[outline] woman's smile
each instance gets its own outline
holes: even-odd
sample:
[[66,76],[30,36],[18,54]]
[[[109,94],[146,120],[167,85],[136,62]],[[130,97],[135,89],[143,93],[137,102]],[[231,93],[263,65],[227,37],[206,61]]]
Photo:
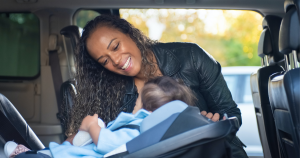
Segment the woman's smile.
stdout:
[[127,57],[129,58],[127,59],[125,64],[122,66],[122,70],[128,71],[131,66],[131,57]]

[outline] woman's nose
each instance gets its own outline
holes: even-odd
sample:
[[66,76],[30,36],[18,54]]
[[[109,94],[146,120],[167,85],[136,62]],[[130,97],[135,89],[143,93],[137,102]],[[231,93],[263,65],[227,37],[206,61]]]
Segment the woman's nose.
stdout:
[[112,53],[110,57],[114,66],[118,66],[120,64],[121,60],[121,55],[120,55],[116,53]]

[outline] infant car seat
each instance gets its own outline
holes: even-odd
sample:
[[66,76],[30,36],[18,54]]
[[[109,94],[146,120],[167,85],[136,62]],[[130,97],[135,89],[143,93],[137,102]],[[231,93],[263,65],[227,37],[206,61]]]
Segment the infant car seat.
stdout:
[[23,144],[24,145],[30,149],[35,150],[40,150],[45,148],[41,141],[40,141],[36,135],[29,126],[21,115],[13,105],[5,96],[0,93],[0,135],[4,140],[5,142],[13,140],[19,144]]
[[198,107],[189,106],[183,102],[179,101],[174,101],[166,104],[153,112],[152,114],[145,118],[141,125],[140,130],[141,134],[139,136],[104,156],[108,158],[113,158],[122,157],[126,158],[143,157],[194,157],[217,158],[223,158],[230,157],[230,151],[224,137],[230,134],[234,136],[238,129],[239,125],[237,118],[234,117],[229,119],[217,122],[213,122],[200,114]]

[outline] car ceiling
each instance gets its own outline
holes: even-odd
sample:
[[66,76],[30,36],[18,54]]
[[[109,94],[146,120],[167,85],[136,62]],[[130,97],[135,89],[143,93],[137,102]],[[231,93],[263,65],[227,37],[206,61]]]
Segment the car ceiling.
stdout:
[[233,9],[250,10],[254,10],[259,12],[263,15],[268,15],[270,14],[282,16],[284,13],[283,4],[284,6],[284,0],[0,0],[0,12],[4,12],[29,11],[34,12],[42,9],[53,8],[63,8],[74,9],[76,10],[80,8],[180,8],[203,9]]

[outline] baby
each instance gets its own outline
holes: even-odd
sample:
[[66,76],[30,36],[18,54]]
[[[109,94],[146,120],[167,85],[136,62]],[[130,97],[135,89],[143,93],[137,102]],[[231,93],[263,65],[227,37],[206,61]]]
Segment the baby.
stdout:
[[[98,126],[98,117],[97,113],[92,116],[86,116],[83,120],[79,130],[88,132],[92,139],[92,143],[81,147],[73,146],[70,142],[66,141],[62,145],[52,142],[49,145],[51,153],[48,157],[80,157],[84,156],[97,157],[102,157],[107,153],[126,143],[136,137],[140,134],[139,130],[139,126],[145,117],[146,117],[154,111],[165,104],[174,100],[180,100],[184,102],[189,105],[193,105],[195,100],[194,96],[190,89],[183,84],[176,81],[169,77],[164,76],[149,80],[144,86],[142,90],[141,97],[143,108],[134,114],[127,113],[121,112],[115,120],[108,123],[106,128]],[[7,153],[8,156],[18,155],[10,148],[11,153]],[[15,149],[19,149],[16,146],[20,146],[15,143]],[[13,143],[15,142],[9,142],[5,145]]]

